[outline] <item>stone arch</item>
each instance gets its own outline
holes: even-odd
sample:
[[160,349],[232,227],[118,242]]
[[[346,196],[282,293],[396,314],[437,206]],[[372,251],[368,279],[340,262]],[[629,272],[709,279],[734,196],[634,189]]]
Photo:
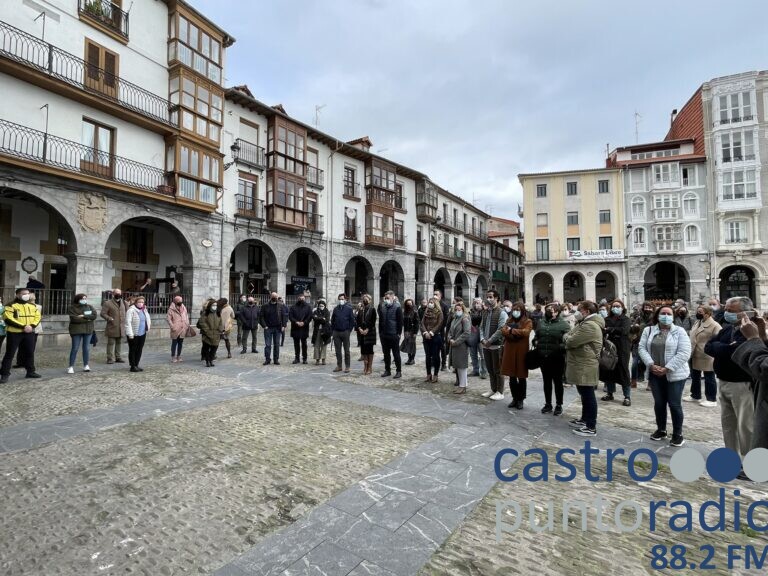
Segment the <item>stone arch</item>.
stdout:
[[576,271],[569,271],[563,278],[563,298],[564,302],[577,302],[585,300],[586,295],[585,290],[585,279],[584,275]]
[[345,267],[345,273],[344,290],[348,297],[353,298],[358,298],[364,291],[373,297],[374,285],[374,270],[369,260],[361,256],[353,256],[347,263]]
[[381,299],[388,290],[392,290],[397,295],[401,302],[405,299],[405,274],[401,265],[396,260],[387,260],[381,267],[379,275],[379,295]]
[[739,262],[723,268],[720,272],[719,277],[719,291],[721,300],[724,302],[729,298],[739,296],[748,296],[756,305],[756,298],[758,293],[756,282],[758,275],[755,269],[751,266]]
[[264,241],[252,238],[240,241],[232,250],[229,261],[229,276],[227,289],[231,300],[235,300],[239,294],[251,294],[264,300],[271,291],[278,291],[278,260],[272,248]]
[[477,278],[475,285],[475,290],[474,297],[484,297],[485,294],[489,287],[488,280],[485,276],[481,274]]
[[454,284],[453,297],[462,297],[466,303],[473,295],[470,292],[470,283],[468,275],[462,271],[456,273]]
[[322,257],[312,248],[308,246],[303,246],[294,250],[289,254],[286,264],[286,297],[296,296],[308,290],[310,291],[312,300],[323,297],[323,278],[324,274]]
[[619,297],[618,290],[618,278],[614,272],[607,270],[603,270],[596,275],[595,280],[595,296],[597,303],[604,299],[610,302],[611,301]]
[[546,272],[539,272],[532,277],[532,289],[534,301],[536,303],[543,303],[552,301],[554,298],[554,291],[553,293],[554,281],[552,275]]
[[644,274],[644,300],[671,302],[680,298],[689,302],[689,273],[683,265],[670,261],[660,261],[651,265]]
[[443,300],[447,298],[446,292],[452,290],[451,276],[447,269],[443,267],[437,269],[434,277],[433,290],[439,290],[443,296]]

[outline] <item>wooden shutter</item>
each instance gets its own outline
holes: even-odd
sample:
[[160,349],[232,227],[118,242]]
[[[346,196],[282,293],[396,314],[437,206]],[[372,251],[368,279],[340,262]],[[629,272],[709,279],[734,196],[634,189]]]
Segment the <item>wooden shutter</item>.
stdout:
[[105,90],[115,90],[117,85],[116,77],[117,75],[117,57],[114,53],[104,50],[104,69],[105,73],[104,82]]
[[90,81],[98,83],[100,79],[99,77],[100,59],[101,52],[98,46],[86,40],[86,50],[87,72],[87,77],[90,84]]
[[87,87],[101,92],[113,98],[117,98],[118,84],[118,71],[119,59],[118,55],[87,39],[85,41],[85,58],[86,62],[85,83]]

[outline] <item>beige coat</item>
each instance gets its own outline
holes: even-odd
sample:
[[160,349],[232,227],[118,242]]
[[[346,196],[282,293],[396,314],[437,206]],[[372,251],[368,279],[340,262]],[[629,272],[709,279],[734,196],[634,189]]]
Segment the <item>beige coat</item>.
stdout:
[[126,335],[125,330],[125,323],[128,306],[125,300],[116,303],[113,298],[105,301],[102,305],[100,316],[106,321],[105,336],[109,338],[121,338]]
[[220,311],[221,323],[221,331],[228,335],[231,331],[233,327],[236,323],[236,318],[235,313],[232,307],[228,304]]
[[692,348],[691,363],[693,370],[704,371],[706,372],[713,371],[713,366],[714,358],[704,353],[705,346],[709,340],[720,332],[721,326],[711,316],[705,320],[696,322],[690,332],[691,348]]

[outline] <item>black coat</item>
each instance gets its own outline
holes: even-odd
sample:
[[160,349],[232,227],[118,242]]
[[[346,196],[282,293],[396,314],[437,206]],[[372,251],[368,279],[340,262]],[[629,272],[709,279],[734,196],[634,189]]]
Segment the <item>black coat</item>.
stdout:
[[416,335],[419,331],[420,319],[416,311],[412,309],[411,311],[405,312],[404,310],[403,317],[403,328],[404,336],[410,334]]
[[754,392],[755,396],[755,405],[754,422],[751,449],[758,448],[768,448],[768,350],[763,342],[757,338],[745,342],[736,348],[732,357],[737,364],[745,367],[755,382]]
[[243,328],[247,330],[257,329],[259,326],[259,321],[260,311],[259,306],[255,305],[251,306],[246,305],[241,307],[239,306],[236,314],[236,318]]
[[356,329],[368,329],[368,333],[365,335],[360,337],[360,343],[374,345],[376,344],[376,322],[377,316],[375,308],[371,305],[363,309],[357,316]]
[[313,313],[312,319],[313,323],[313,330],[311,342],[315,344],[319,335],[321,337],[323,342],[326,343],[330,340],[332,333],[330,321],[330,313],[327,307],[324,309],[316,308]]
[[[298,302],[289,309],[289,318],[291,322],[291,327],[290,336],[294,338],[308,338],[309,334],[309,324],[312,319],[312,309],[310,305],[305,302]],[[297,322],[303,322],[303,326],[298,326]]]
[[616,316],[611,313],[605,320],[605,333],[608,339],[616,346],[618,355],[618,361],[616,367],[612,371],[603,373],[601,370],[601,380],[607,382],[615,382],[616,384],[625,386],[630,384],[629,364],[631,348],[630,336],[631,322],[625,313],[620,316]]

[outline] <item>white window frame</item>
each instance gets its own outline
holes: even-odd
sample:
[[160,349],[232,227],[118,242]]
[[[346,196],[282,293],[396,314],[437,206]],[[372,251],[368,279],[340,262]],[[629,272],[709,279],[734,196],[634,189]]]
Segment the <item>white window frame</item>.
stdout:
[[537,213],[536,218],[536,223],[537,227],[547,227],[548,225],[548,213]]
[[[698,197],[694,192],[689,192],[684,194],[682,204],[683,202],[683,212],[684,216],[689,217],[697,218],[699,215],[699,206]],[[692,203],[692,209],[688,206]]]
[[679,182],[679,164],[677,163],[654,164],[654,182],[662,184],[669,184]]
[[722,172],[722,186],[721,199],[724,201],[732,201],[756,199],[759,195],[758,184],[755,168],[745,168]]
[[643,227],[638,227],[633,230],[633,246],[637,249],[647,249],[647,230]]
[[[689,225],[685,227],[684,234],[684,239],[686,248],[699,248],[701,239],[700,238],[700,230],[698,226],[694,225]],[[690,239],[690,232],[693,232],[694,239]]]
[[[631,199],[631,212],[633,221],[641,221],[645,220],[646,216],[646,202],[644,198],[639,196],[637,196]],[[639,210],[635,210],[639,206],[642,208]]]
[[[748,243],[749,232],[748,221],[744,219],[732,219],[734,220],[729,220],[724,223],[725,227],[724,235],[726,244],[744,244]],[[736,234],[733,232],[739,232]]]

